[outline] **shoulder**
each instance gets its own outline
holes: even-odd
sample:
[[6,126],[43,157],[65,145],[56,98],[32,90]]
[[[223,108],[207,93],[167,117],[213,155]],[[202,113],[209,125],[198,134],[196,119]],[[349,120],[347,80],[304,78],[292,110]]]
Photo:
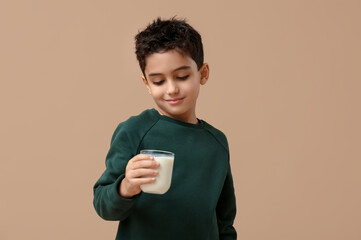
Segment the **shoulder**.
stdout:
[[205,121],[201,120],[204,122],[204,129],[208,131],[221,145],[225,148],[227,152],[229,151],[227,138],[225,134],[220,130],[211,125]]
[[129,137],[127,138],[142,138],[145,133],[160,119],[154,114],[154,109],[148,109],[137,115],[129,117],[126,121],[119,123],[114,132],[112,139],[112,141],[120,135],[125,135]]
[[138,129],[143,127],[143,128],[148,126],[154,124],[154,122],[158,121],[158,119],[154,113],[154,110],[152,109],[148,109],[137,115],[129,117],[126,121],[125,121],[119,124],[118,127],[124,127],[128,129]]

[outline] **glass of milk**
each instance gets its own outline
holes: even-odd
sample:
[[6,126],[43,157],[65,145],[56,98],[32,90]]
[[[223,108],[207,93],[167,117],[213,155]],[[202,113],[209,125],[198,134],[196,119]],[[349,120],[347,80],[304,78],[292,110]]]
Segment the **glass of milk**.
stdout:
[[140,153],[143,154],[153,156],[155,161],[159,162],[161,166],[157,169],[159,173],[156,177],[156,181],[154,183],[146,184],[140,186],[143,192],[157,194],[163,194],[167,192],[170,187],[171,183],[173,169],[174,159],[174,153],[160,150],[141,150]]

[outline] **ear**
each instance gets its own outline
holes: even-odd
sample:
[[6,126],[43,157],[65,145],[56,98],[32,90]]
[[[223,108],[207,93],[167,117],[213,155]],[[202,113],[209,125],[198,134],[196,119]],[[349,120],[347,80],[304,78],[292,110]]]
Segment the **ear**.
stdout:
[[149,94],[151,94],[151,92],[148,81],[147,80],[144,76],[143,74],[142,79],[143,83],[145,84],[148,90]]
[[205,83],[208,81],[209,75],[209,65],[206,63],[204,63],[200,69],[200,71],[199,69],[201,77],[200,82],[201,85],[207,84]]

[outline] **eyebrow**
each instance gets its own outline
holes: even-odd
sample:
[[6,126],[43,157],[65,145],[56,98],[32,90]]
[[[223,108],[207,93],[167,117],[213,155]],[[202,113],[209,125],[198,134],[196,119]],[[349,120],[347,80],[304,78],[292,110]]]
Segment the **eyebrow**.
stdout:
[[[173,72],[174,72],[185,69],[189,69],[192,67],[185,65],[180,67],[179,67],[172,71]],[[149,77],[153,76],[164,75],[160,73],[151,73],[148,75]]]

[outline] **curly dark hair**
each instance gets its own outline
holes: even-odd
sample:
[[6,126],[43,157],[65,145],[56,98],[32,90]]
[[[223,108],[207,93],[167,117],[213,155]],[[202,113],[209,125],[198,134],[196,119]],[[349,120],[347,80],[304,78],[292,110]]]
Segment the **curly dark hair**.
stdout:
[[202,41],[200,34],[183,19],[177,19],[174,17],[168,20],[162,20],[159,16],[143,30],[138,33],[135,37],[135,52],[141,69],[145,78],[145,61],[147,56],[154,53],[171,50],[174,49],[179,50],[192,58],[197,63],[198,71],[203,64],[204,57]]

